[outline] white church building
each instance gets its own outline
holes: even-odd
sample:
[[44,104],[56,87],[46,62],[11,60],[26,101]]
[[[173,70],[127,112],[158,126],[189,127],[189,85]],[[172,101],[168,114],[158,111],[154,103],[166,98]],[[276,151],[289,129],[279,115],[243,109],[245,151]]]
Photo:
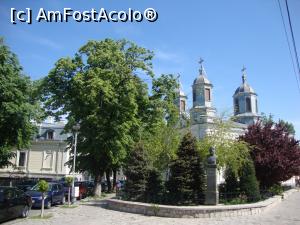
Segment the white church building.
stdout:
[[[180,86],[179,95],[179,100],[177,100],[177,105],[179,108],[182,121],[190,117],[191,129],[192,134],[199,139],[203,138],[213,130],[216,117],[216,109],[213,104],[213,85],[207,77],[203,64],[203,60],[200,60],[200,65],[199,74],[192,84],[193,102],[192,108],[188,111],[187,108],[187,97]],[[252,87],[248,83],[246,79],[246,71],[244,67],[242,70],[242,84],[234,91],[233,98],[234,120],[232,131],[235,137],[243,134],[249,125],[254,123],[259,119],[257,95]],[[185,122],[181,122],[181,125],[184,126]]]

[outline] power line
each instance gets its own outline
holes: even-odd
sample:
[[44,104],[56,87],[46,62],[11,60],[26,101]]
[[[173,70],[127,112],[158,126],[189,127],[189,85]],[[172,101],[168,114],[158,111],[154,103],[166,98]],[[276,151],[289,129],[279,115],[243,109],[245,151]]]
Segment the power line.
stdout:
[[[294,61],[290,44],[289,37],[287,32],[286,25],[285,23],[283,14],[282,9],[280,2],[280,0],[277,0],[278,2],[279,7],[282,21],[283,23],[286,39],[288,46],[291,59],[294,72],[294,73],[296,80],[299,93],[300,93],[300,83],[296,70]],[[300,75],[300,70],[298,58],[297,53],[297,51],[295,47],[295,43],[294,38],[293,37],[294,48],[294,49],[296,53],[296,59],[298,67],[299,77]],[[292,38],[293,36],[294,37],[293,34],[291,26],[291,22],[290,25],[291,30],[292,34]],[[288,11],[289,21],[290,23],[290,20],[289,11]],[[287,9],[288,10],[288,6]],[[287,5],[287,2],[286,3]]]
[[289,25],[291,33],[292,41],[293,41],[293,45],[295,56],[296,63],[298,70],[299,76],[300,78],[300,68],[299,59],[296,46],[293,30],[291,21],[289,9],[287,0],[285,0],[286,6],[288,17]]

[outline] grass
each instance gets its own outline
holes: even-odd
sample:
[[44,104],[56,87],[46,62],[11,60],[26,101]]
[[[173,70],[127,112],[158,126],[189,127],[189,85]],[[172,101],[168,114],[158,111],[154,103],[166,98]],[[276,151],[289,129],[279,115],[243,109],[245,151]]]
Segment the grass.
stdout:
[[29,217],[29,219],[30,219],[48,219],[54,216],[51,214],[44,214],[44,217],[42,218],[41,217],[40,215],[32,216]]
[[75,208],[79,206],[75,205],[70,205],[70,207],[67,203],[67,205],[63,205],[59,207],[62,208]]

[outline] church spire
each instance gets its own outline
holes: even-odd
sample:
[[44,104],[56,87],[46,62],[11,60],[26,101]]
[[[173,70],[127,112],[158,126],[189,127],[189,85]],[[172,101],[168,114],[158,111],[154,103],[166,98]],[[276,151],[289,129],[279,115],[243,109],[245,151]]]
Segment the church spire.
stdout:
[[246,69],[244,65],[241,71],[242,71],[242,79],[244,85],[246,82],[246,71],[245,73]]

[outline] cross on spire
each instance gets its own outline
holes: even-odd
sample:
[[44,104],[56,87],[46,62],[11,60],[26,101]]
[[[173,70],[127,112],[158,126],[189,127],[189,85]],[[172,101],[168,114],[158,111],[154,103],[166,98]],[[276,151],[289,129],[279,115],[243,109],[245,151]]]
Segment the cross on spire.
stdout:
[[244,85],[246,81],[246,74],[245,70],[246,72],[246,68],[244,65],[241,71],[242,71],[242,79]]
[[203,65],[204,60],[200,57],[198,64],[199,63],[200,64],[200,68],[199,71],[200,75],[205,75],[205,71]]
[[200,56],[199,63],[202,67],[202,64],[204,61]]

